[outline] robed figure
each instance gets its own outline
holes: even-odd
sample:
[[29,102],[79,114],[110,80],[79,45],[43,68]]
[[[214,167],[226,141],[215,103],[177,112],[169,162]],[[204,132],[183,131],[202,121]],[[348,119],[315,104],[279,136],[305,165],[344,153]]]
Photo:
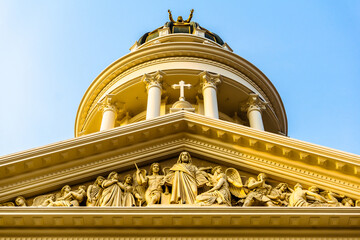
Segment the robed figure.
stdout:
[[206,175],[203,171],[192,164],[191,155],[187,152],[182,152],[179,156],[177,163],[172,167],[167,175],[166,174],[165,181],[166,183],[172,186],[171,196],[170,201],[171,204],[195,204],[198,191],[198,187],[202,186],[208,181],[205,176]]

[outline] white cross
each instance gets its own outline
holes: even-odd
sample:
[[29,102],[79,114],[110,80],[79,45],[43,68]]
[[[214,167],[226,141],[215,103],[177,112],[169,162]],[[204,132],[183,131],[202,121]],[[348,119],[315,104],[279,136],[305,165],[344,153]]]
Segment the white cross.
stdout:
[[180,95],[179,99],[180,101],[184,101],[185,100],[184,93],[184,89],[185,87],[189,89],[190,89],[191,85],[192,84],[184,84],[186,83],[182,80],[178,83],[180,84],[176,84],[172,85],[172,88],[175,89],[180,89]]

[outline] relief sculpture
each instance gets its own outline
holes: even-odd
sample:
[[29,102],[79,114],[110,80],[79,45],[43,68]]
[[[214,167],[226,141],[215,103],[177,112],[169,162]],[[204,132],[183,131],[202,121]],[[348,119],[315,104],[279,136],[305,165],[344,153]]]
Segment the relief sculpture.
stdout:
[[149,173],[144,169],[139,169],[135,163],[136,171],[125,175],[121,183],[118,172],[111,172],[106,179],[102,176],[98,176],[94,182],[86,187],[80,184],[75,191],[68,185],[63,186],[59,192],[37,196],[29,201],[20,195],[12,202],[0,203],[1,207],[24,207],[28,206],[39,207],[75,207],[79,206],[94,207],[137,207],[182,204],[200,206],[216,206],[249,207],[253,206],[276,207],[360,207],[360,200],[356,200],[329,190],[323,190],[316,186],[310,186],[306,191],[299,182],[292,188],[286,183],[269,184],[266,173],[259,173],[257,177],[251,177],[241,176],[237,169],[231,168],[224,169],[220,166],[197,167],[193,162],[189,152],[180,152],[177,162],[169,167],[161,167],[160,163],[154,162],[150,165]]

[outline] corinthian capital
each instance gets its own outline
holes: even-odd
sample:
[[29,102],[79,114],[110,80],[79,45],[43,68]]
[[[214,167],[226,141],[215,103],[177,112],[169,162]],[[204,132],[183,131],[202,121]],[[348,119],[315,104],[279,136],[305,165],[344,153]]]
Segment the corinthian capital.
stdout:
[[144,74],[141,81],[146,85],[147,91],[150,87],[154,87],[154,86],[159,88],[162,89],[162,80],[165,75],[166,74],[159,70],[153,74]]
[[102,112],[108,111],[112,111],[116,113],[117,111],[118,104],[115,100],[114,102],[114,95],[110,94],[107,94],[103,102],[99,102],[98,104],[99,108],[99,111],[104,111]]
[[249,112],[253,110],[259,110],[257,111],[265,110],[266,108],[267,102],[262,101],[259,96],[260,95],[256,94],[253,93],[249,95],[249,98],[245,105],[241,108],[245,111]]
[[203,89],[207,87],[211,87],[216,89],[216,86],[221,83],[221,80],[222,78],[220,74],[213,74],[206,71],[205,71],[200,74],[200,81],[202,85]]

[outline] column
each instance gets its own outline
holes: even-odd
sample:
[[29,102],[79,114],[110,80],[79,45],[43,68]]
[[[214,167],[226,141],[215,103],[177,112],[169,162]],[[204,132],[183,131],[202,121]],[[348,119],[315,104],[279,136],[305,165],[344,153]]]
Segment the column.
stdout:
[[247,104],[246,103],[247,112],[248,120],[249,118],[250,127],[260,130],[264,131],[264,127],[262,117],[262,110],[266,110],[266,102],[264,102],[260,99],[258,94],[250,94]]
[[110,94],[106,96],[104,102],[99,104],[100,106],[99,110],[101,110],[103,114],[101,124],[100,131],[108,130],[114,128],[117,115],[117,109],[116,104],[113,100],[113,95],[110,95]]
[[217,85],[221,83],[221,78],[220,74],[212,74],[206,71],[205,71],[200,74],[204,104],[204,115],[209,117],[218,119],[219,117],[217,98]]
[[159,71],[155,72],[157,73],[151,74],[145,74],[141,80],[145,83],[148,95],[147,103],[146,118],[147,119],[151,119],[160,116],[161,99],[162,87],[162,81],[164,74],[163,72]]

